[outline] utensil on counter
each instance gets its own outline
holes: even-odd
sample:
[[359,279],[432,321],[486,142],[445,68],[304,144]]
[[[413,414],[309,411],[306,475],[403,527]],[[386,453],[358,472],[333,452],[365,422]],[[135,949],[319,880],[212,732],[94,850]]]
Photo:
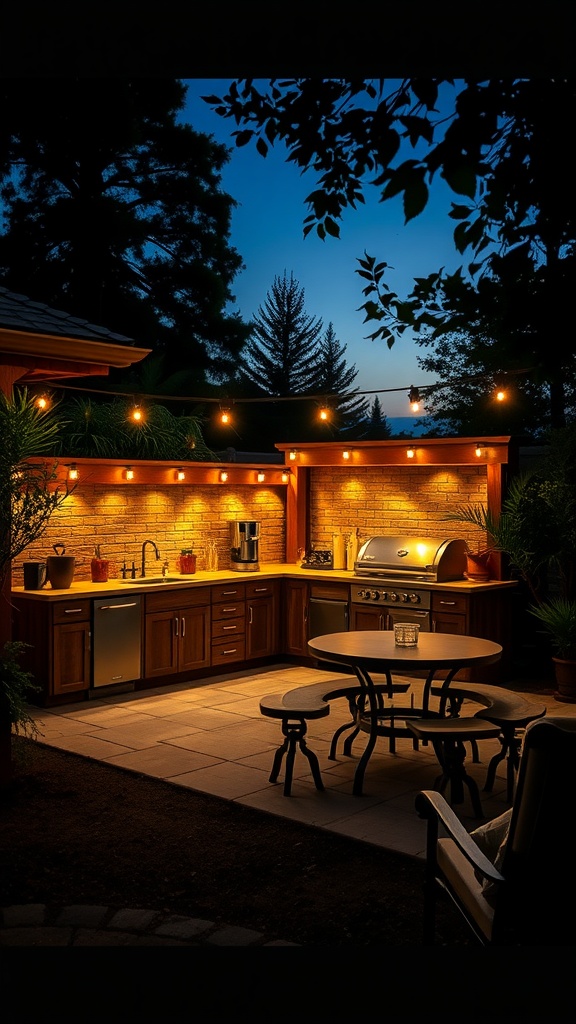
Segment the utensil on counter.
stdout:
[[48,556],[46,560],[47,572],[47,579],[53,589],[66,589],[70,587],[73,579],[75,566],[75,556],[65,556],[65,545],[61,543],[57,543],[53,545],[53,549],[57,554],[54,556]]

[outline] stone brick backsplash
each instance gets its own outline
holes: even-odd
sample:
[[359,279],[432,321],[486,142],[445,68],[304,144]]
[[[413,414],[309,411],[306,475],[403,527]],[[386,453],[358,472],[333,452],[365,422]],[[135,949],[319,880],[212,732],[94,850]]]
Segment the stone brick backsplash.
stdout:
[[285,562],[285,493],[284,488],[191,486],[158,487],[133,485],[118,487],[80,483],[52,517],[44,534],[35,544],[29,546],[13,567],[13,585],[22,585],[22,562],[28,558],[40,560],[54,553],[52,546],[60,542],[65,545],[66,553],[76,558],[74,580],[90,580],[90,564],[95,544],[100,544],[101,556],[110,559],[109,576],[115,578],[124,562],[129,566],[134,562],[140,573],[142,542],[147,539],[156,541],[162,562],[156,563],[153,550],[147,547],[147,569],[156,573],[164,560],[168,560],[170,574],[178,571],[178,557],[182,548],[191,548],[197,555],[197,570],[205,569],[205,548],[207,539],[217,540],[220,568],[229,568],[230,534],[229,521],[236,519],[256,520],[261,523],[260,559],[267,562]]
[[310,500],[310,512],[312,547],[329,550],[334,532],[358,529],[360,540],[376,535],[391,535],[414,534],[442,539],[464,538],[474,550],[485,536],[466,524],[442,520],[448,511],[459,505],[487,503],[486,467],[403,467],[374,467],[352,470],[348,467],[320,467],[313,470]]
[[[13,584],[21,585],[24,558],[45,559],[59,542],[76,558],[75,580],[90,579],[90,562],[95,544],[100,544],[102,557],[110,559],[110,578],[116,578],[124,562],[140,571],[142,542],[147,538],[156,541],[163,560],[168,559],[170,573],[178,572],[178,557],[182,548],[191,548],[197,555],[197,571],[206,568],[205,552],[207,539],[217,540],[220,568],[229,567],[229,522],[235,519],[258,520],[261,524],[260,558],[261,562],[285,562],[285,488],[242,486],[237,487],[180,485],[156,486],[132,484],[120,487],[79,482],[70,498],[53,515],[43,536],[13,563]],[[415,534],[438,538],[465,538],[474,549],[483,538],[471,527],[442,519],[449,509],[469,503],[486,503],[486,467],[399,467],[314,467],[310,474],[310,517],[311,547],[329,550],[334,532],[358,529],[360,540],[374,535]],[[155,571],[161,563],[154,565],[152,550],[147,548],[147,564]]]

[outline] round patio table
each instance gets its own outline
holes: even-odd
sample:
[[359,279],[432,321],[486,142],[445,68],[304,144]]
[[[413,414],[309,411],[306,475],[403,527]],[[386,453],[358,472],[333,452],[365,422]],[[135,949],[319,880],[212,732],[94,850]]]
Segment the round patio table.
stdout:
[[422,708],[409,708],[405,717],[418,718],[434,717],[429,708],[430,690],[438,672],[444,671],[442,690],[448,689],[451,681],[460,669],[480,664],[492,664],[500,659],[502,652],[501,644],[478,637],[435,632],[421,632],[416,647],[400,647],[396,645],[393,630],[377,630],[359,631],[354,630],[317,636],[307,642],[311,656],[347,665],[354,671],[362,688],[362,695],[357,704],[357,728],[368,732],[368,741],[357,765],[353,786],[354,795],[362,795],[365,771],[379,735],[388,734],[395,726],[388,725],[386,734],[380,724],[386,712],[381,686],[377,692],[370,673],[374,672],[385,673],[389,695],[392,696],[392,675],[393,671],[427,670],[423,693]]

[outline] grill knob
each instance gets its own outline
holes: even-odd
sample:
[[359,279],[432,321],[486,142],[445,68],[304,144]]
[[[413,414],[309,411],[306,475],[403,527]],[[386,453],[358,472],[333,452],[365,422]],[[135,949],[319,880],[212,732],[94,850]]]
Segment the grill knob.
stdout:
[[400,596],[400,601],[403,603],[407,603],[409,599],[408,594],[406,593],[401,593]]
[[379,592],[376,590],[372,590],[369,596],[374,600],[378,600],[380,595],[379,596]]
[[393,602],[397,602],[399,598],[397,593],[395,592],[391,592],[389,596],[391,601]]
[[358,595],[359,598],[364,599],[368,599],[370,595],[368,591],[361,589],[363,590],[359,590]]
[[410,594],[409,596],[409,600],[410,602],[415,604],[420,603],[421,598],[419,594],[414,592],[414,593]]

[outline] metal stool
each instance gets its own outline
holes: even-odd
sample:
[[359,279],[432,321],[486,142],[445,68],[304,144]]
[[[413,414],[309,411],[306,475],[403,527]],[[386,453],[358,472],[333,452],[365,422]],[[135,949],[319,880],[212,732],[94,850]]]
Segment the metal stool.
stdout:
[[275,783],[280,772],[283,757],[286,755],[284,790],[284,796],[290,796],[296,748],[298,747],[308,760],[317,790],[324,790],[317,756],[308,748],[305,738],[308,719],[319,719],[328,716],[330,712],[330,705],[314,696],[307,700],[303,698],[300,704],[290,705],[290,692],[270,694],[261,698],[259,704],[261,712],[264,716],[279,719],[282,725],[282,733],[285,738],[275,755],[269,781]]
[[412,720],[406,720],[406,727],[421,741],[429,740],[432,744],[442,771],[435,782],[434,788],[441,793],[450,785],[450,804],[461,804],[464,800],[464,784],[468,787],[475,817],[484,817],[476,781],[466,773],[464,764],[466,753],[464,745],[465,741],[476,741],[483,738],[497,738],[500,734],[500,728],[485,719],[474,718],[443,718]]

